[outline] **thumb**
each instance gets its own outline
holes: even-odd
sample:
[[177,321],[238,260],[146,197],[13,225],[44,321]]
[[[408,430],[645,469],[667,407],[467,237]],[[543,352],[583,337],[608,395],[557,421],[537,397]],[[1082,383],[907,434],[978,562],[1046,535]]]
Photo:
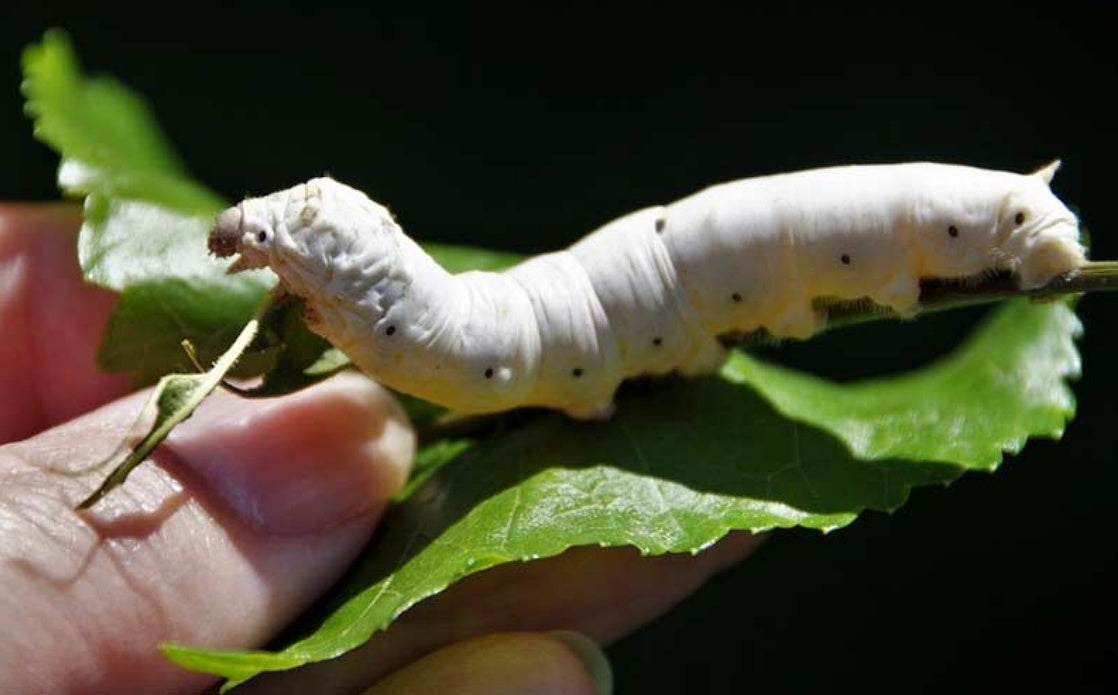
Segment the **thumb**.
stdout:
[[25,441],[0,448],[0,620],[0,672],[22,681],[5,684],[17,691],[195,691],[208,684],[207,676],[182,672],[158,653],[159,642],[172,641],[230,648],[261,646],[339,576],[370,536],[387,501],[405,480],[415,441],[404,412],[386,392],[357,374],[343,374],[302,392],[271,401],[253,401],[218,392],[129,478],[88,512],[79,515],[71,509],[107,471],[78,477],[59,470],[81,470],[111,451],[130,428],[146,393],[126,398]]

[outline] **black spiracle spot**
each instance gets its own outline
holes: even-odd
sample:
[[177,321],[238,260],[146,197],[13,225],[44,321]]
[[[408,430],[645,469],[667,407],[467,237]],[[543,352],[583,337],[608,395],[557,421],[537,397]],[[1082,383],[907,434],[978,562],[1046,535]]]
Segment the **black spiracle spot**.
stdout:
[[490,379],[493,377],[494,373],[494,369],[491,367],[485,369],[484,374],[484,375],[486,379]]
[[658,233],[662,233],[666,225],[666,219],[661,217],[655,221],[655,231]]
[[1015,224],[1019,226],[1025,222],[1027,218],[1025,211],[1020,211],[1015,214],[1014,220]]
[[577,367],[572,370],[572,376],[576,378],[580,378],[583,374],[583,370],[581,367]]
[[953,238],[957,238],[959,235],[959,231],[958,227],[954,225],[950,225],[947,230],[949,235]]
[[396,332],[396,328],[394,325],[390,325],[386,328],[385,332],[387,336],[391,336]]
[[256,236],[258,243],[262,244],[266,242],[268,238],[268,234],[266,230],[259,230]]
[[849,265],[851,262],[851,257],[847,254],[842,254],[840,258],[840,261],[845,265]]
[[654,337],[652,341],[652,344],[657,347],[662,345],[663,341],[662,337],[657,336],[659,337]]
[[737,302],[741,302],[742,300],[742,295],[736,292],[731,295],[731,297],[732,301]]

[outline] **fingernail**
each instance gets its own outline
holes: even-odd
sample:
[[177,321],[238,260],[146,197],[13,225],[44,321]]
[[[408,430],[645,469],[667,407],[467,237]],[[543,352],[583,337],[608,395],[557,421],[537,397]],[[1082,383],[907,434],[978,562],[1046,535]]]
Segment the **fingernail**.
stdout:
[[305,390],[276,399],[245,399],[226,393],[216,394],[167,439],[167,447],[206,482],[209,489],[259,532],[282,535],[294,535],[323,531],[363,515],[379,514],[391,495],[405,483],[415,448],[415,436],[405,413],[388,392],[357,373],[343,373]]
[[573,631],[555,631],[547,634],[562,643],[573,653],[577,656],[584,666],[594,685],[596,695],[610,695],[613,691],[613,681],[612,670],[607,657],[598,644],[581,633]]

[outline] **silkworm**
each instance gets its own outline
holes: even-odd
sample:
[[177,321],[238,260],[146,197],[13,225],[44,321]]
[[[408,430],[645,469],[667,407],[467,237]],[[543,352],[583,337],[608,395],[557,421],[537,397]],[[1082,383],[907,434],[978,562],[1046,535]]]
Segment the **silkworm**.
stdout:
[[671,204],[646,208],[606,224],[565,250],[533,257],[503,272],[448,273],[406,235],[388,210],[357,190],[325,177],[265,197],[251,198],[221,213],[209,238],[210,251],[221,257],[239,254],[229,271],[270,266],[288,291],[306,300],[308,326],[347,354],[359,368],[390,387],[465,413],[484,413],[531,405],[561,409],[574,418],[603,418],[611,413],[614,392],[623,379],[642,374],[698,374],[716,370],[726,357],[718,335],[764,329],[776,337],[806,338],[824,327],[815,299],[869,299],[906,316],[917,312],[921,279],[957,279],[1008,270],[1022,289],[1032,289],[1086,262],[1076,217],[1049,189],[1058,161],[1029,175],[934,163],[846,166],[746,179],[713,186]]

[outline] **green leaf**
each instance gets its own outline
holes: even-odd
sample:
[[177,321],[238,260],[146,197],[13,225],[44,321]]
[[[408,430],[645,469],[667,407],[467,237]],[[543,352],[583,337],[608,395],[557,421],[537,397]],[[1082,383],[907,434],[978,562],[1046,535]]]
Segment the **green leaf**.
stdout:
[[[135,284],[122,295],[109,318],[98,352],[99,364],[109,371],[129,371],[139,383],[150,383],[166,373],[188,371],[191,367],[181,348],[181,340],[188,339],[195,345],[203,363],[211,362],[233,339],[260,301],[258,290],[250,286],[233,286],[169,278],[162,281]],[[244,375],[260,374],[270,363],[252,362],[248,365],[239,363],[236,373]]]
[[221,203],[216,196],[189,178],[166,138],[158,129],[145,104],[137,95],[111,78],[83,79],[75,54],[65,33],[54,29],[45,35],[41,44],[28,46],[22,58],[25,79],[22,88],[27,99],[26,112],[33,119],[35,136],[65,154],[61,165],[60,180],[65,188],[81,193],[95,192],[127,199],[157,200],[169,208],[186,212],[206,212]]
[[753,387],[783,415],[828,429],[843,441],[856,457],[868,460],[892,457],[916,461],[938,461],[991,471],[1001,462],[1003,452],[1017,453],[1031,435],[1058,439],[1075,412],[1075,398],[1065,380],[1080,376],[1080,358],[1073,341],[1083,331],[1079,319],[1064,301],[1041,307],[1017,299],[991,317],[983,329],[953,355],[904,377],[869,380],[841,386],[737,353],[725,366],[721,374],[728,380]]
[[66,194],[85,197],[85,220],[79,238],[79,257],[86,279],[123,294],[98,353],[105,369],[130,371],[141,382],[182,367],[180,341],[187,338],[198,345],[203,360],[214,360],[229,337],[246,322],[274,278],[269,272],[259,271],[230,276],[224,272],[229,262],[213,259],[206,251],[206,238],[215,215],[225,206],[221,198],[190,178],[140,97],[111,78],[83,78],[68,38],[60,31],[50,31],[40,44],[28,47],[23,54],[23,91],[36,136],[61,154],[58,183]]
[[640,382],[623,389],[616,418],[602,424],[578,424],[553,413],[533,418],[524,427],[509,427],[464,451],[449,465],[436,453],[437,473],[389,514],[371,547],[310,634],[274,655],[171,647],[165,653],[183,667],[225,676],[232,687],[257,673],[332,658],[361,644],[411,606],[464,576],[501,563],[553,556],[575,545],[633,545],[645,553],[695,553],[734,529],[759,530],[796,525],[827,530],[847,524],[865,509],[892,510],[904,503],[913,485],[949,482],[970,468],[991,469],[1003,450],[1016,450],[1028,435],[1057,436],[1075,408],[1064,379],[1078,374],[1079,362],[1073,343],[1080,324],[1065,304],[1034,305],[1021,300],[1005,306],[958,351],[926,370],[878,381],[842,386],[735,354],[720,377]]

